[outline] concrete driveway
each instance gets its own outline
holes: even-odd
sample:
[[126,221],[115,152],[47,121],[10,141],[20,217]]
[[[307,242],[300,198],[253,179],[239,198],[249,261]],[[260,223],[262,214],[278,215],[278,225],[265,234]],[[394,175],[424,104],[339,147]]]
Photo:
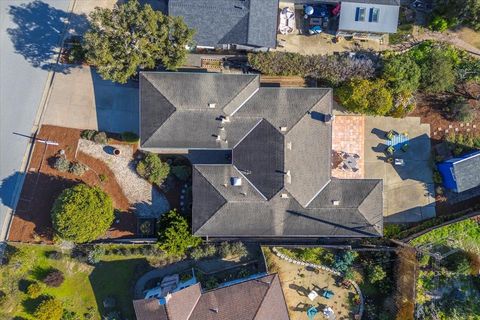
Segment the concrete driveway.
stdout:
[[[434,188],[430,160],[431,155],[430,138],[430,128],[428,124],[420,124],[420,119],[416,117],[410,117],[403,119],[399,119],[387,117],[365,117],[365,178],[384,179],[384,213],[386,222],[404,223],[421,221],[435,216]],[[405,166],[395,166],[386,162],[385,157],[386,142],[385,133],[392,130],[402,133],[407,131],[409,140],[407,153],[400,150],[395,151],[394,158],[404,159]]]
[[118,133],[129,131],[138,133],[139,127],[138,100],[138,83],[132,82],[122,85],[103,80],[97,73],[88,66],[71,70],[70,74],[57,74],[54,80],[51,94],[43,120],[44,124],[83,129],[92,129]]
[[68,16],[69,0],[51,0],[35,1],[1,0],[0,6],[0,135],[0,233],[6,233],[5,217],[14,205],[16,192],[20,187],[22,176],[19,172],[24,155],[27,149],[28,139],[13,132],[30,135],[42,97],[44,91],[49,70],[55,66],[54,62],[58,52],[58,45],[65,29],[64,18]]

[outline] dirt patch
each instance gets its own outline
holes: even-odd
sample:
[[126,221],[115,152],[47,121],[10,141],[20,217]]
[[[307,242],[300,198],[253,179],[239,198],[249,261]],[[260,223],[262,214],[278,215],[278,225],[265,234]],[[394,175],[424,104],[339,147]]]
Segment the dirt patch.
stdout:
[[462,122],[452,120],[444,109],[453,98],[451,95],[428,95],[419,93],[416,97],[417,101],[417,107],[409,116],[421,117],[421,123],[426,123],[430,124],[432,144],[440,143],[449,133],[455,133],[470,134],[476,136],[480,135],[480,109],[478,105],[474,100],[470,100],[470,104],[474,111],[474,119],[469,123],[460,123]]
[[[53,234],[50,216],[50,212],[55,200],[64,189],[82,182],[89,185],[101,187],[112,198],[115,208],[120,211],[112,227],[106,234],[106,238],[120,238],[134,236],[136,229],[136,217],[130,210],[130,205],[128,201],[110,169],[101,161],[77,151],[77,144],[82,130],[45,125],[41,129],[36,138],[58,142],[58,146],[46,144],[36,141],[30,163],[17,208],[10,231],[9,241],[34,242],[42,242],[51,243]],[[60,150],[64,150],[66,158],[71,161],[75,160],[85,164],[90,168],[83,176],[79,177],[67,172],[61,172],[51,167],[52,161]],[[99,179],[102,174],[103,180]]]
[[479,49],[480,49],[480,33],[466,27],[462,27],[462,28],[454,32],[454,34],[456,34],[464,41],[474,46]]

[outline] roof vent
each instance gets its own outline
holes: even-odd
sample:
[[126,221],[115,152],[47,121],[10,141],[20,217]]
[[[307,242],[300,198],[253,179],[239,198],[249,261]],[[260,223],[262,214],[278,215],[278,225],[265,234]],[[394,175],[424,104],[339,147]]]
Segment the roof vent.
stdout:
[[287,131],[287,127],[286,126],[282,126],[281,128],[280,126],[280,131],[282,132],[286,132]]
[[216,105],[215,103],[209,103],[208,106],[208,108],[213,109],[217,106]]
[[211,308],[210,310],[215,313],[218,313],[219,311],[219,309],[217,308]]
[[291,173],[289,169],[286,174],[286,180],[288,184],[291,184]]
[[332,200],[332,204],[335,206],[339,206],[340,205],[340,201],[338,200]]
[[288,194],[284,193],[283,193],[279,196],[284,199],[290,198],[288,196]]
[[292,142],[288,142],[287,144],[287,148],[288,150],[292,150]]
[[242,184],[242,179],[239,177],[233,177],[232,176],[231,181],[232,186],[241,186]]

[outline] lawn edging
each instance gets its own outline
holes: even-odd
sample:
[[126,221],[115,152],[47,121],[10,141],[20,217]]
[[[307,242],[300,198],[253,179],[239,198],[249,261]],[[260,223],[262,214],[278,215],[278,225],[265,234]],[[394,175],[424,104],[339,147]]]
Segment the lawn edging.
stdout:
[[[278,251],[275,247],[270,247],[275,254],[275,255],[281,259],[291,263],[313,268],[323,270],[338,276],[342,276],[342,273],[336,270],[326,266],[320,264],[316,264],[298,260],[291,258],[284,254]],[[360,298],[360,303],[358,315],[358,319],[361,319],[364,311],[364,298],[359,286],[354,280],[348,280],[352,284]]]

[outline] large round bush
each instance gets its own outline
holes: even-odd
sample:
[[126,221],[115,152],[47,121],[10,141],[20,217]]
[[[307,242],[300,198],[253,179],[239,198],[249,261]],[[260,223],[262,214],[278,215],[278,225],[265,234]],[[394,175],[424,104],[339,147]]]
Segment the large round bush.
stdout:
[[106,232],[113,222],[114,216],[114,210],[112,201],[109,196],[98,187],[90,187],[84,184],[80,184],[71,188],[64,190],[55,202],[52,211],[52,216],[53,226],[57,234],[60,238],[78,243],[83,243],[95,240]]

